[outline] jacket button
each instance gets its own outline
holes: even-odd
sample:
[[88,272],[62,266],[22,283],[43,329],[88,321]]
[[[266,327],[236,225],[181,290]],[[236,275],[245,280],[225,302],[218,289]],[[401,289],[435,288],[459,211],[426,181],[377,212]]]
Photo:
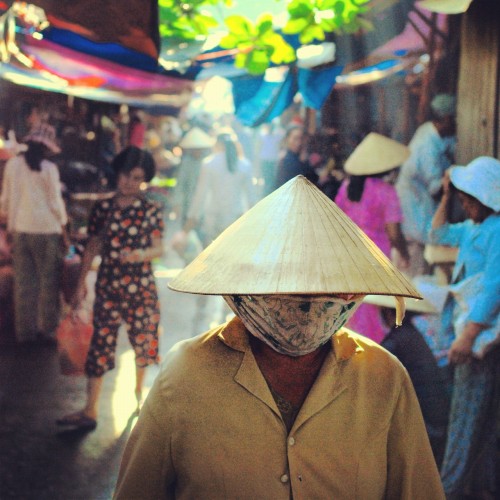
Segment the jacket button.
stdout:
[[289,437],[288,442],[289,445],[292,446],[295,444],[295,440],[294,437]]
[[281,482],[283,483],[287,483],[289,480],[289,476],[287,474],[283,474],[280,479]]

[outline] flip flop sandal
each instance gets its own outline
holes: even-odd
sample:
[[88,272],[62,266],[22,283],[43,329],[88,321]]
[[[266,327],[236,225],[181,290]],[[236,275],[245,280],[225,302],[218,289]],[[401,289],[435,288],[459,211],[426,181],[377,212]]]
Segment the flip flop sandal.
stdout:
[[85,429],[92,430],[96,428],[97,424],[96,420],[83,414],[74,414],[68,415],[55,421],[57,425],[66,426],[71,426],[80,429]]

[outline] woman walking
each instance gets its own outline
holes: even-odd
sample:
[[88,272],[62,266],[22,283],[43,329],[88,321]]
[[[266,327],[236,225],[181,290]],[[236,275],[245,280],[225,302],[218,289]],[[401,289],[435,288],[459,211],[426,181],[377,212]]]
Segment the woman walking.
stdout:
[[58,424],[91,429],[97,426],[98,402],[104,374],[114,368],[118,329],[125,322],[129,340],[135,352],[136,374],[135,394],[139,408],[142,401],[142,389],[146,366],[158,363],[158,328],[160,316],[157,290],[153,274],[151,261],[163,254],[162,240],[163,224],[161,208],[145,199],[141,193],[141,186],[152,179],[156,170],[153,159],[149,153],[131,145],[113,159],[112,167],[117,176],[117,191],[113,198],[96,203],[91,213],[88,226],[89,239],[82,259],[82,269],[72,307],[76,310],[85,293],[85,278],[95,257],[101,254],[102,261],[99,268],[95,288],[95,302],[93,310],[93,334],[85,368],[88,379],[86,404],[84,408],[57,421]]
[[[334,201],[372,240],[389,259],[393,248],[397,250],[404,262],[408,263],[408,253],[405,240],[401,231],[402,213],[399,198],[393,185],[384,179],[408,158],[409,151],[405,146],[384,136],[371,132],[357,147],[345,163],[345,171],[351,175],[349,179],[344,180]],[[380,316],[379,308],[371,304],[363,304],[351,319],[347,326],[377,342],[381,342],[387,332]]]

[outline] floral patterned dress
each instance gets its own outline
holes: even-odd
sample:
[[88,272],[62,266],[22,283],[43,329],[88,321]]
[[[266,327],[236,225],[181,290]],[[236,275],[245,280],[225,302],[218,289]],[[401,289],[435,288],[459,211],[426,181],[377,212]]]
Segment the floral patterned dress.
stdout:
[[160,315],[158,295],[153,273],[151,262],[130,263],[124,264],[120,262],[120,252],[138,249],[145,249],[151,246],[153,238],[161,238],[164,227],[161,208],[145,199],[139,198],[125,208],[118,207],[113,199],[96,203],[89,218],[88,232],[89,236],[99,236],[103,242],[101,253],[102,260],[98,272],[95,288],[95,300],[93,314],[94,331],[86,363],[86,375],[93,377],[97,377],[114,368],[118,328],[125,322],[129,340],[135,352],[136,365],[141,368],[158,362],[158,328]]

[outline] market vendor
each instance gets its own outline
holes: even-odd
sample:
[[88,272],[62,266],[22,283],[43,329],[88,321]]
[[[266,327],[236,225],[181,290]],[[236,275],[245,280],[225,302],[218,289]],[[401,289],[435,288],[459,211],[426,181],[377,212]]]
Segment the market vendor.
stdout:
[[417,291],[331,200],[302,176],[297,176],[262,200],[222,233],[168,285],[175,291],[223,296],[237,316],[229,322],[172,348],[146,401],[125,450],[115,493],[115,499],[234,498],[303,499],[307,498],[442,499],[444,495],[415,393],[406,371],[393,355],[369,340],[341,328],[368,292],[397,296],[399,323],[402,315],[403,296],[420,297]]

